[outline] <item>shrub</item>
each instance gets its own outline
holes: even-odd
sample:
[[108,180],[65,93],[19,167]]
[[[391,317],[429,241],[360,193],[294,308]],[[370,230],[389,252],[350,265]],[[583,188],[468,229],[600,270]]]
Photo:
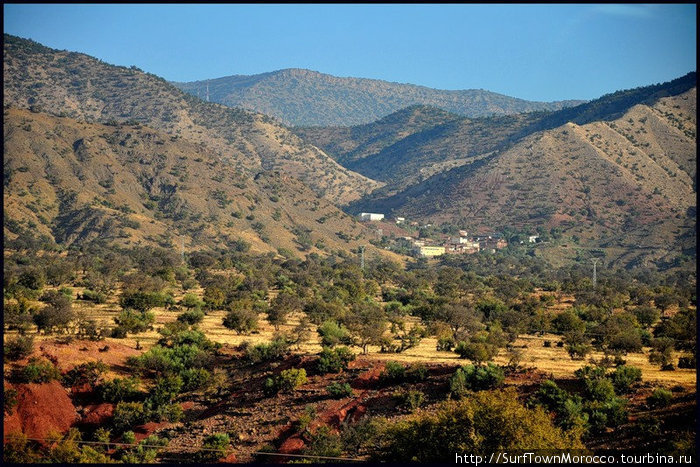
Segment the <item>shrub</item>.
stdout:
[[14,410],[18,403],[17,397],[18,393],[14,388],[3,388],[3,396],[4,412],[11,415],[14,411]]
[[28,356],[33,352],[34,342],[33,336],[27,336],[19,335],[8,338],[5,342],[4,347],[4,355],[7,360],[14,361],[19,360]]
[[409,382],[421,382],[426,380],[428,376],[428,372],[427,368],[424,364],[420,363],[410,364],[406,370],[405,375],[405,380]]
[[116,403],[124,401],[130,401],[138,398],[142,394],[138,389],[139,380],[135,378],[114,378],[116,379],[102,383],[98,388],[98,392],[103,401],[112,403]]
[[317,331],[321,338],[321,345],[325,347],[332,347],[341,344],[348,345],[352,343],[350,333],[343,325],[339,325],[335,320],[327,320],[320,325]]
[[621,365],[615,369],[615,370],[610,376],[616,392],[621,393],[625,393],[629,392],[631,387],[633,384],[642,380],[642,373],[640,368],[625,365]]
[[671,402],[673,396],[670,390],[662,388],[656,388],[651,395],[647,397],[647,405],[651,408],[660,408],[668,406]]
[[81,295],[81,299],[87,301],[91,301],[97,304],[102,304],[106,303],[107,299],[106,293],[99,292],[93,291],[89,289],[85,289]]
[[469,359],[478,365],[491,360],[498,354],[498,347],[492,344],[481,342],[462,342],[464,341],[458,343],[455,349],[455,352],[460,355],[460,358]]
[[428,413],[418,413],[400,421],[386,423],[380,430],[375,450],[371,454],[373,460],[401,463],[417,462],[424,463],[442,463],[454,460],[454,452],[467,452],[485,456],[496,450],[522,449],[522,447],[545,447],[558,450],[581,449],[580,432],[575,430],[566,431],[554,426],[548,414],[540,407],[529,409],[520,404],[515,390],[507,389],[503,391],[486,391],[478,393],[472,397],[440,403],[435,410]]
[[148,412],[143,403],[137,402],[119,402],[114,409],[114,426],[116,431],[122,432],[134,426],[142,424],[148,421]]
[[183,299],[181,300],[180,304],[189,310],[193,309],[197,310],[201,308],[204,304],[204,303],[197,295],[190,293],[184,295]]
[[696,357],[693,353],[692,355],[679,357],[678,366],[678,368],[688,369],[692,369],[696,368]]
[[398,391],[393,394],[394,398],[398,401],[399,405],[400,406],[412,412],[419,408],[423,403],[425,399],[425,395],[422,391],[412,390],[406,391]]
[[212,378],[211,372],[203,368],[188,368],[180,372],[180,375],[183,381],[183,391],[191,391],[205,388],[211,382]]
[[279,387],[282,392],[290,392],[296,389],[301,386],[307,382],[307,377],[305,369],[293,369],[283,370],[279,376]]
[[454,348],[455,344],[454,338],[450,337],[440,337],[438,340],[436,348],[437,351],[450,351]]
[[503,385],[505,377],[504,372],[502,368],[491,363],[485,366],[466,365],[456,370],[450,380],[450,391],[457,395],[463,395],[470,391],[477,391],[497,388]]
[[204,318],[204,312],[199,309],[189,310],[184,312],[177,317],[177,321],[187,324],[192,325],[200,323]]
[[113,337],[124,337],[129,333],[139,333],[144,332],[152,328],[152,326],[155,321],[155,315],[151,312],[141,312],[128,309],[122,311],[114,320],[118,326],[113,331]]
[[579,343],[575,344],[570,344],[565,347],[572,360],[583,360],[586,356],[592,349],[591,345],[584,343]]
[[64,384],[70,386],[89,385],[91,388],[96,386],[107,369],[107,366],[101,361],[96,362],[88,362],[78,365],[69,371],[63,378]]
[[146,312],[152,308],[165,306],[167,301],[165,295],[157,292],[147,292],[137,291],[135,292],[127,292],[121,296],[119,302],[121,307],[125,309],[134,309],[142,312]]
[[587,395],[591,400],[601,402],[608,402],[615,398],[615,392],[613,384],[608,378],[601,378],[599,379],[592,379],[586,380],[586,389]]
[[32,358],[26,366],[20,370],[20,379],[25,382],[30,383],[45,383],[53,380],[57,380],[61,378],[61,373],[55,365],[49,361]]
[[307,378],[305,369],[293,369],[285,370],[275,377],[266,378],[264,385],[264,391],[265,395],[270,396],[280,392],[291,392],[307,382]]
[[239,334],[249,334],[258,329],[258,315],[253,310],[245,309],[233,309],[228,312],[223,321],[223,325],[227,328],[235,331]]
[[348,368],[348,363],[355,359],[355,355],[346,347],[342,347],[334,348],[334,349],[325,346],[319,355],[319,359],[317,363],[317,369],[320,374],[333,373],[337,373]]
[[339,435],[333,434],[328,426],[323,425],[318,428],[315,433],[311,435],[311,439],[308,448],[303,452],[306,454],[316,456],[337,457],[342,454],[342,443]]
[[291,346],[291,342],[286,337],[282,336],[274,339],[267,344],[262,343],[255,346],[246,348],[245,353],[245,357],[252,363],[258,363],[276,360],[282,358],[288,353]]
[[638,429],[643,436],[651,438],[654,437],[658,437],[661,433],[661,424],[660,420],[656,417],[649,415],[645,415],[640,417],[639,417],[637,425]]
[[326,389],[328,393],[332,398],[339,399],[352,396],[353,392],[351,387],[349,383],[339,383],[335,382],[329,385],[328,385]]
[[203,450],[199,452],[197,457],[199,462],[213,462],[221,458],[225,457],[229,445],[231,441],[229,435],[224,433],[216,433],[206,437],[203,442],[202,447]]
[[406,372],[406,368],[400,363],[393,361],[388,361],[385,366],[385,368],[380,375],[380,380],[389,383],[395,383],[404,381]]

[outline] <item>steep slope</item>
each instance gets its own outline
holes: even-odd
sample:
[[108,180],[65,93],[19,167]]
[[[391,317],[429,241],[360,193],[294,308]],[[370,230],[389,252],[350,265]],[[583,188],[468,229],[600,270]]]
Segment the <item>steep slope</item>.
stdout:
[[43,234],[66,246],[98,239],[123,246],[157,244],[168,247],[179,246],[180,238],[184,236],[187,249],[214,246],[236,248],[241,239],[257,251],[275,251],[282,247],[300,254],[354,248],[367,242],[363,226],[290,176],[269,172],[261,173],[253,179],[238,172],[233,164],[202,146],[140,124],[107,125],[81,122],[68,118],[11,108],[4,111],[4,232],[7,240],[26,233]]
[[32,41],[4,35],[4,106],[26,108],[87,122],[136,122],[143,123],[168,134],[203,146],[223,160],[229,160],[240,170],[250,175],[263,170],[277,170],[299,178],[317,193],[336,203],[344,203],[354,200],[378,187],[377,183],[340,166],[319,149],[307,144],[268,117],[242,110],[204,102],[182,92],[159,77],[142,72],[134,67],[128,68],[109,65],[87,55],[50,49]]
[[641,257],[659,260],[670,254],[695,254],[694,226],[696,203],[696,88],[677,96],[661,98],[653,105],[636,104],[618,118],[610,121],[597,121],[581,125],[568,123],[557,128],[531,134],[509,148],[483,157],[473,163],[442,173],[392,196],[382,198],[378,195],[354,204],[350,211],[371,210],[436,221],[449,220],[471,228],[481,227],[560,228],[569,235],[578,237],[582,246],[618,249],[616,259],[628,265],[637,263]]
[[463,119],[463,117],[443,111],[435,107],[415,105],[400,110],[372,123],[347,127],[296,127],[291,130],[304,140],[322,149],[337,161],[345,166],[380,152],[385,148],[411,135],[441,124]]
[[242,107],[276,117],[286,124],[298,126],[343,126],[369,123],[403,108],[415,105],[424,105],[437,107],[445,111],[469,117],[510,114],[542,110],[557,110],[583,101],[532,102],[482,90],[439,90],[417,85],[395,83],[372,79],[339,77],[303,69],[285,69],[257,75],[237,75],[208,80],[174,84],[188,93],[204,98],[208,94],[211,101],[234,107]]
[[556,128],[570,121],[581,125],[596,121],[610,121],[620,117],[632,107],[639,104],[653,105],[660,97],[678,95],[696,86],[696,73],[690,74],[666,83],[613,93],[587,103],[555,112],[543,112],[473,119],[459,117],[426,107],[413,107],[402,110],[371,124],[351,127],[297,128],[293,131],[310,143],[322,148],[343,165],[367,176],[388,184],[374,195],[386,196],[443,171],[476,161],[497,151],[502,151],[523,138],[536,132]]

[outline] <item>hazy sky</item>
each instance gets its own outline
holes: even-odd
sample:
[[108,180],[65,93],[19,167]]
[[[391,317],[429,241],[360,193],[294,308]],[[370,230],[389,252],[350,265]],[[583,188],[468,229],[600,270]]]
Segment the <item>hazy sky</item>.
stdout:
[[334,75],[373,78],[445,89],[484,89],[530,100],[592,99],[613,91],[667,81],[696,69],[696,5],[472,5],[373,5],[165,5],[20,5],[4,4],[4,31],[54,48],[82,52],[116,65],[135,66],[173,81],[189,81],[238,74],[253,74],[287,68],[306,68]]

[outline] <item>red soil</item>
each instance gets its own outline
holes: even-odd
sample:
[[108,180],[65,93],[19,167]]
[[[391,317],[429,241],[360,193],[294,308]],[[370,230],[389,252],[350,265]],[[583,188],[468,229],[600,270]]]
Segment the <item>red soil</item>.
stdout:
[[102,403],[98,404],[93,404],[85,406],[82,418],[81,423],[85,425],[91,425],[97,427],[105,425],[113,417],[114,405],[110,403]]
[[[28,438],[44,438],[52,432],[65,433],[79,418],[75,408],[65,389],[56,380],[48,383],[38,384],[33,383],[12,385],[17,391],[17,397],[18,403],[12,415],[4,414],[4,433],[8,434],[14,431],[23,432]],[[11,386],[6,383],[6,387]]]

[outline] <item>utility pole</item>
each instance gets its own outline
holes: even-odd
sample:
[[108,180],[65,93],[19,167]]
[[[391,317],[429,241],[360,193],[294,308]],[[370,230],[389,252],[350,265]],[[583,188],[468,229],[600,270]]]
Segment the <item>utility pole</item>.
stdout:
[[361,269],[364,270],[365,268],[365,248],[364,246],[360,246],[361,258]]
[[593,258],[592,260],[593,266],[593,276],[592,283],[593,287],[596,287],[597,280],[596,269],[596,265],[598,260],[597,258]]
[[206,91],[206,101],[209,102],[209,80],[207,80]]

